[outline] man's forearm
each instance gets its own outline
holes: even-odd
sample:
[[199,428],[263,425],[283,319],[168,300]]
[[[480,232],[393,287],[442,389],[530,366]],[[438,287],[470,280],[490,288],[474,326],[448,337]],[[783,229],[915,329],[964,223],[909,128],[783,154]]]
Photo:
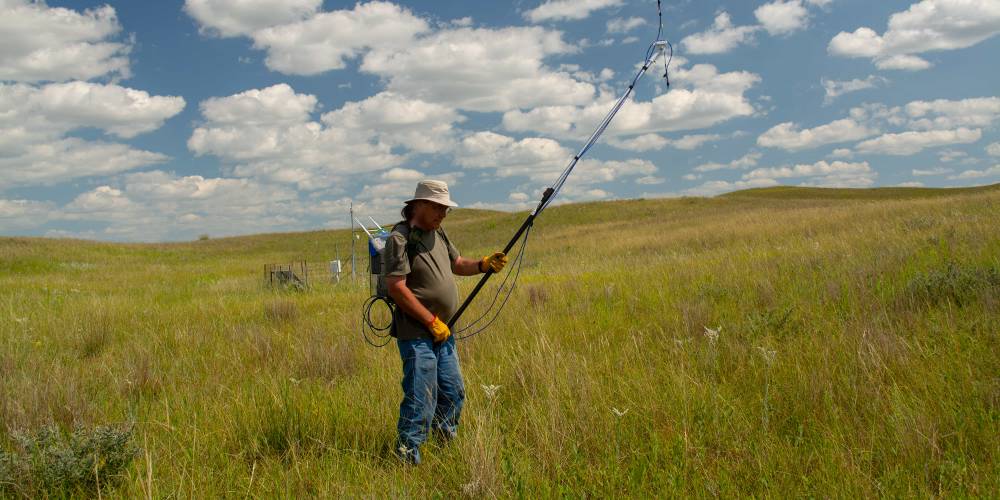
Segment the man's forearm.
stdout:
[[460,257],[453,263],[453,273],[462,276],[470,276],[482,273],[480,266],[480,260],[466,258],[464,257]]
[[425,307],[404,283],[389,286],[389,293],[394,302],[398,306],[407,314],[424,324],[430,323],[434,318],[434,314]]

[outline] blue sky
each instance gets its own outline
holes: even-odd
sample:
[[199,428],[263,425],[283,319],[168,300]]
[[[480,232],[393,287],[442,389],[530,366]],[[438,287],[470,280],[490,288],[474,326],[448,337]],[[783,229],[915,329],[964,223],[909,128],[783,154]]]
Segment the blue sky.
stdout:
[[[518,2],[342,2],[315,0],[206,0],[122,2],[0,0],[0,215],[0,234],[134,241],[159,241],[348,226],[347,206],[390,223],[421,177],[447,180],[461,206],[513,210],[529,208],[565,166],[631,78],[656,32],[656,1],[614,0],[526,0]],[[751,2],[665,1],[664,32],[676,51],[667,89],[661,67],[647,74],[610,129],[569,180],[559,202],[660,196],[710,196],[732,190],[781,184],[852,187],[889,186],[967,186],[1000,182],[1000,65],[1000,0],[855,1],[851,0],[763,0]]]

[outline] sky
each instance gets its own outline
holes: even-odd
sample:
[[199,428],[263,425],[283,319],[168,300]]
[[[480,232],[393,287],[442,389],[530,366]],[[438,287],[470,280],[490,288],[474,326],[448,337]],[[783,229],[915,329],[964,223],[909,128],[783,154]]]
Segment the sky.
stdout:
[[[0,0],[0,235],[66,237],[118,241],[174,241],[245,234],[349,227],[349,205],[360,215],[391,224],[421,178],[446,180],[459,206],[513,211],[533,208],[627,86],[659,29],[655,0],[516,0],[512,2],[271,0],[56,1]],[[674,48],[667,86],[661,61],[641,81],[597,146],[580,163],[556,202],[713,195],[741,189],[779,185],[846,187],[912,186],[951,187],[1000,183],[1000,36],[1000,0],[853,1],[849,0],[670,1],[663,2],[663,32]]]

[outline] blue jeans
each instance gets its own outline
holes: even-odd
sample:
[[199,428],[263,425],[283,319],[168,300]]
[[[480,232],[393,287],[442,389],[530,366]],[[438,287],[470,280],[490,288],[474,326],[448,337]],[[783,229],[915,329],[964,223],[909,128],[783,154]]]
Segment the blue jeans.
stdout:
[[434,343],[431,339],[397,340],[403,367],[402,387],[404,396],[400,406],[400,414],[397,426],[399,446],[412,450],[414,462],[419,462],[419,447],[425,442],[429,428],[439,432],[447,439],[456,436],[461,411],[465,397],[465,391],[455,344],[455,337],[451,336],[443,343]]

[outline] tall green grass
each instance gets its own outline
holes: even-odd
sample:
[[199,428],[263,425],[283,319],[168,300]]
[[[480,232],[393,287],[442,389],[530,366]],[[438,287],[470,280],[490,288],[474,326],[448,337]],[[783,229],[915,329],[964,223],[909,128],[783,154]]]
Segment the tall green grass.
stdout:
[[[391,455],[399,400],[400,363],[395,348],[372,349],[359,336],[359,308],[368,291],[365,283],[318,284],[304,292],[273,292],[260,286],[263,264],[296,260],[325,261],[351,245],[346,230],[216,239],[177,244],[132,245],[26,238],[0,238],[0,442],[8,454],[18,453],[15,431],[30,433],[54,424],[65,432],[109,424],[130,424],[137,453],[110,494],[115,496],[194,497],[339,495],[418,496],[622,496],[990,496],[1000,489],[1000,340],[1000,190],[897,195],[786,192],[705,199],[639,200],[552,207],[535,225],[517,290],[494,328],[459,345],[468,396],[459,439],[446,446],[430,442],[421,468],[401,467]],[[463,253],[478,256],[503,244],[524,215],[458,210],[444,224]],[[474,318],[487,301],[479,301],[468,316]]]

